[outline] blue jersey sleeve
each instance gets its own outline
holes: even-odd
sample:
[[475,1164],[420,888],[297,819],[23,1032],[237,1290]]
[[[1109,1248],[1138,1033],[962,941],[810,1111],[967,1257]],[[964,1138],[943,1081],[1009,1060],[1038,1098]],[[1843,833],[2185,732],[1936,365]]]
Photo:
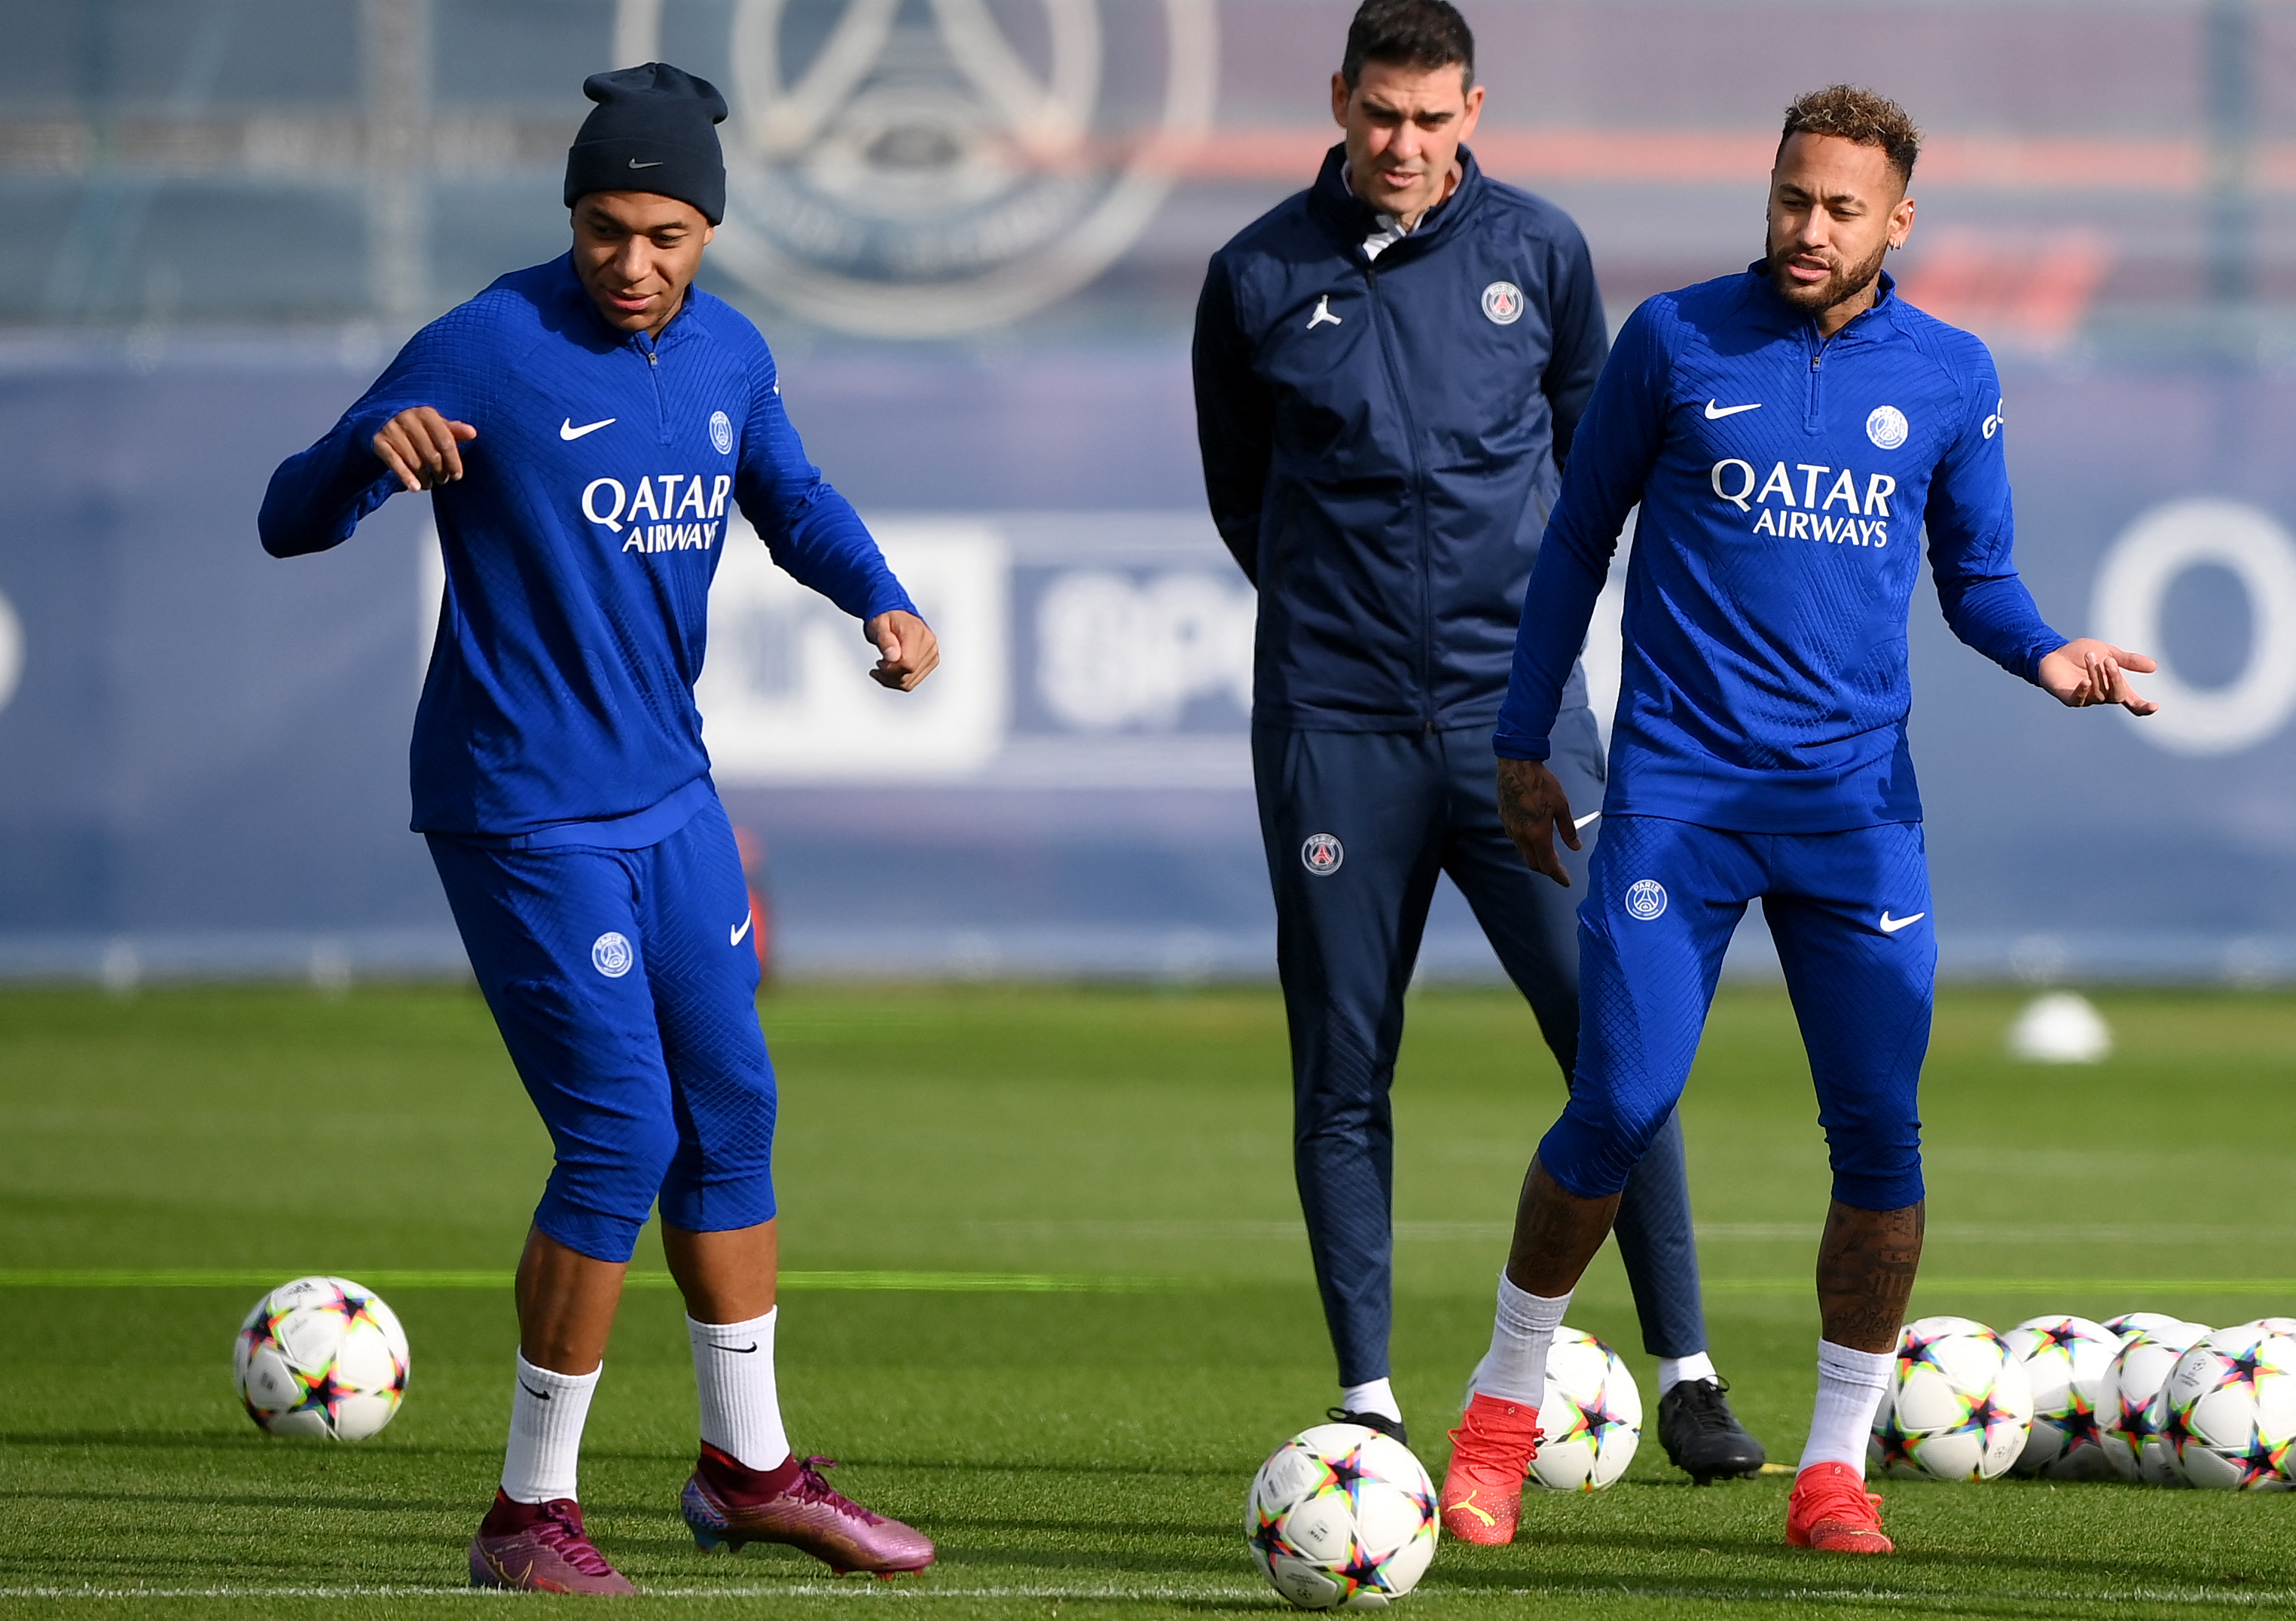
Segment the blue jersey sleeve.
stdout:
[[1495,752],[1503,758],[1546,759],[1550,752],[1549,737],[1627,517],[1638,502],[1660,447],[1671,362],[1653,299],[1631,315],[1600,374],[1576,436],[1577,449],[1568,461],[1556,505],[1545,531],[1528,587],[1507,692],[1495,733]]
[[2013,561],[2013,509],[2006,467],[2001,389],[1989,356],[1980,343],[1969,340],[1975,356],[1961,369],[1970,379],[1959,434],[1931,479],[1924,516],[1931,570],[1945,618],[1957,638],[2027,681],[2037,681],[2040,660],[2068,640],[2046,624]]
[[851,506],[809,461],[783,405],[775,363],[760,340],[749,362],[753,403],[743,430],[734,488],[735,499],[781,569],[863,622],[896,609],[915,613],[915,606],[886,563],[875,541]]
[[1553,297],[1551,353],[1541,383],[1552,410],[1554,457],[1558,467],[1567,469],[1570,452],[1606,359],[1608,338],[1600,292],[1584,238],[1575,231],[1550,244],[1546,284]]
[[348,539],[360,520],[404,486],[373,451],[373,437],[401,411],[427,405],[451,421],[470,421],[478,416],[478,369],[452,360],[465,317],[460,309],[416,333],[383,373],[323,438],[275,470],[258,515],[258,534],[266,552],[281,558],[327,550]]

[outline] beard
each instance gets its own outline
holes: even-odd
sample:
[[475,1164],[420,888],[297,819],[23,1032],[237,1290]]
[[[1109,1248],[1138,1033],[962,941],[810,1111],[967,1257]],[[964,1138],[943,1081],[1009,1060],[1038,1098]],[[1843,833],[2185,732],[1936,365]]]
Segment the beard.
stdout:
[[1784,300],[1813,315],[1861,295],[1876,281],[1888,250],[1886,238],[1867,258],[1855,266],[1844,267],[1838,260],[1829,259],[1832,273],[1821,282],[1808,286],[1792,281],[1786,262],[1797,253],[1791,246],[1769,250],[1766,255],[1766,270],[1772,285]]

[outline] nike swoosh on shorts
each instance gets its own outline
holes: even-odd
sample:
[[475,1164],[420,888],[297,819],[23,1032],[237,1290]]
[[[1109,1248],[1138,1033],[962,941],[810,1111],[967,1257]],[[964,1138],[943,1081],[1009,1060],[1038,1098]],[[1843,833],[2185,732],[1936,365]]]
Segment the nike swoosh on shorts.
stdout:
[[729,931],[730,937],[729,945],[737,946],[741,944],[750,930],[753,919],[745,918],[738,927],[730,927]]
[[1892,935],[1925,917],[1927,913],[1912,914],[1903,918],[1893,918],[1886,909],[1880,918],[1879,927],[1883,933]]

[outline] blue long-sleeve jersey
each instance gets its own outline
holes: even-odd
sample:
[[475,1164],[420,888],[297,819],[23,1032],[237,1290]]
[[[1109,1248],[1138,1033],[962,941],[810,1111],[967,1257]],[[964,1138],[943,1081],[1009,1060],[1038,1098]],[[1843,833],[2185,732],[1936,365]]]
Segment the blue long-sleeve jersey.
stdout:
[[432,492],[447,577],[445,601],[410,749],[415,830],[517,846],[565,842],[574,824],[593,824],[581,841],[618,842],[594,824],[618,823],[640,843],[676,830],[656,809],[687,806],[709,769],[692,690],[704,663],[708,591],[734,512],[750,520],[781,567],[860,619],[913,606],[852,508],[811,466],[782,405],[775,363],[760,334],[739,312],[696,287],[656,340],[610,327],[578,282],[569,256],[505,276],[421,332],[327,436],[277,469],[259,515],[262,544],[278,557],[334,547],[401,485],[373,453],[371,438],[398,412],[424,405],[478,430],[463,453],[465,478]]
[[1813,319],[1777,295],[1760,267],[1648,299],[1627,322],[1589,403],[1530,581],[1495,746],[1503,757],[1540,759],[1627,515],[1640,503],[1623,613],[1624,658],[1604,812],[1661,816],[1740,831],[1824,832],[1922,819],[1906,734],[1910,700],[1906,634],[1923,526],[1944,616],[1957,636],[2026,680],[2064,640],[2044,622],[2014,569],[2000,385],[1982,342],[1903,303],[1884,274],[1875,306],[1823,341]]

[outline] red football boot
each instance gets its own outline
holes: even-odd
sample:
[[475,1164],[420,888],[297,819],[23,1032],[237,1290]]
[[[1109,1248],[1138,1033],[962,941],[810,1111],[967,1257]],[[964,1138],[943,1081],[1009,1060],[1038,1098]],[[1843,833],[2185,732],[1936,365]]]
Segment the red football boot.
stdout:
[[706,1551],[736,1551],[750,1541],[789,1544],[825,1562],[840,1576],[859,1571],[885,1577],[922,1570],[934,1562],[935,1546],[924,1535],[901,1522],[873,1514],[827,1486],[820,1470],[836,1466],[829,1458],[790,1459],[771,1470],[751,1470],[706,1442],[682,1496],[682,1512],[699,1546]]
[[1866,1554],[1893,1553],[1894,1543],[1882,1531],[1878,1511],[1882,1499],[1866,1491],[1862,1473],[1841,1462],[1820,1462],[1800,1471],[1790,1498],[1786,1537],[1790,1546],[1822,1551]]
[[472,1587],[594,1595],[629,1595],[637,1590],[606,1560],[587,1538],[579,1505],[570,1498],[529,1504],[512,1501],[498,1490],[495,1502],[482,1523],[468,1553]]
[[1453,1448],[1439,1499],[1442,1528],[1446,1534],[1476,1544],[1510,1543],[1515,1535],[1524,1480],[1542,1437],[1536,1408],[1478,1392],[1471,1397],[1460,1427],[1449,1432]]

